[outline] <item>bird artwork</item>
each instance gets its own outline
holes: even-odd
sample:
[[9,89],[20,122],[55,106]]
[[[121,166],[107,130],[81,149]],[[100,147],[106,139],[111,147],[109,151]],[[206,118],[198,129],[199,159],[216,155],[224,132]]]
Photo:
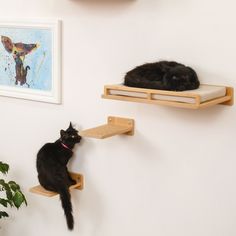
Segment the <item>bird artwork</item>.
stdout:
[[30,66],[24,66],[24,60],[27,55],[31,53],[39,47],[39,45],[37,44],[27,44],[20,42],[16,43],[12,42],[12,41],[9,37],[5,36],[1,36],[1,41],[5,49],[8,53],[12,55],[15,62],[15,84],[18,85],[18,82],[22,87],[25,83],[27,86],[27,87],[31,87],[30,86],[27,82],[27,73],[29,69],[30,71]]

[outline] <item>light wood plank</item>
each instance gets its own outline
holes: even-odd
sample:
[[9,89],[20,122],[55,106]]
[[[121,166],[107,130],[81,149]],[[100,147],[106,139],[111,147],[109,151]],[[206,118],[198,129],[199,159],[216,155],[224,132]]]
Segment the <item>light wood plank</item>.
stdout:
[[234,103],[234,88],[230,87],[226,87],[226,96],[229,96],[229,100],[225,101],[227,102],[219,103],[222,105],[227,105],[232,106]]
[[122,134],[129,135],[133,135],[134,133],[134,120],[125,118],[115,117],[110,116],[109,118],[108,116],[107,124],[98,126],[94,128],[88,129],[79,132],[82,137],[87,137],[101,139],[107,138],[113,136]]
[[[200,103],[200,97],[198,94],[194,94],[194,92],[179,92],[160,90],[140,88],[130,87],[122,85],[108,85],[104,86],[104,93],[101,98],[109,99],[125,101],[152,104],[158,105],[171,106],[181,108],[195,109],[206,108],[215,105],[219,104],[224,105],[230,105],[232,106],[234,102],[234,89],[231,87],[226,87],[226,95],[222,97],[213,99],[205,102]],[[154,95],[162,95],[175,96],[191,98],[195,99],[195,103],[186,103],[178,101],[174,101],[162,100],[152,99],[153,94]],[[110,94],[110,90],[124,91],[131,92],[146,94],[144,97],[136,97],[121,95],[117,95],[119,94],[114,95]],[[214,86],[216,85],[211,85]]]
[[[47,190],[40,185],[39,185],[32,187],[29,191],[33,193],[48,197],[52,197],[58,195],[58,193],[50,191]],[[69,187],[70,190],[75,189],[82,190],[84,186],[84,184],[83,175],[76,173],[70,172],[71,178],[77,182],[76,184]]]
[[132,102],[144,103],[149,104],[160,105],[176,107],[181,108],[197,109],[199,108],[197,104],[192,104],[177,102],[171,101],[153,100],[146,99],[140,98],[129,97],[116,95],[111,95],[103,96],[102,94],[102,98],[116,100]]
[[199,108],[206,108],[210,107],[214,105],[220,104],[223,105],[223,103],[228,101],[232,98],[230,96],[226,96],[224,97],[218,98],[204,102],[199,105]]

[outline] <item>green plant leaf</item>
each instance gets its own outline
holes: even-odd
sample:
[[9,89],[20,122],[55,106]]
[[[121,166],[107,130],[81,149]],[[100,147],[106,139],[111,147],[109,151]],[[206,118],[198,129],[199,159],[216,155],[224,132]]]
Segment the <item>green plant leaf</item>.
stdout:
[[0,184],[6,191],[6,189],[10,189],[10,185],[9,187],[8,183],[6,183],[4,179],[0,179]]
[[8,184],[2,179],[0,179],[0,186],[2,186],[1,189],[1,191],[5,191],[6,193],[7,198],[10,200],[12,199],[13,195],[12,196],[12,191],[9,185],[10,184]]
[[17,209],[21,206],[24,201],[25,203],[25,198],[22,192],[17,190],[13,196],[12,200],[13,200],[14,205]]
[[8,201],[6,199],[0,198],[0,204],[4,206],[5,207],[7,207]]
[[4,206],[5,207],[9,206],[8,205],[8,203],[11,207],[12,205],[11,201],[6,199],[0,198],[0,204]]
[[16,192],[18,190],[20,190],[20,186],[15,182],[13,181],[9,181],[8,184],[13,191]]
[[4,179],[0,179],[0,184],[4,189],[5,187],[6,183]]
[[0,219],[4,217],[9,217],[9,215],[4,211],[0,211]]
[[6,174],[7,173],[9,169],[9,165],[0,161],[0,171],[1,173]]
[[21,192],[24,198],[24,202],[26,206],[28,205],[27,201],[23,193]]
[[[20,187],[15,181],[11,181],[7,182],[3,179],[0,179],[0,188],[1,196],[4,192],[6,195],[5,199],[0,197],[0,206],[8,207],[11,206],[11,207],[15,207],[18,209],[24,202],[27,207],[27,203],[26,199],[24,195],[21,191]],[[9,169],[9,165],[0,161],[0,174],[5,174],[7,173]],[[7,213],[4,211],[0,211],[0,219],[4,217],[9,217],[8,213]]]
[[10,200],[12,200],[13,195],[11,190],[10,187],[6,189],[5,188],[7,198]]

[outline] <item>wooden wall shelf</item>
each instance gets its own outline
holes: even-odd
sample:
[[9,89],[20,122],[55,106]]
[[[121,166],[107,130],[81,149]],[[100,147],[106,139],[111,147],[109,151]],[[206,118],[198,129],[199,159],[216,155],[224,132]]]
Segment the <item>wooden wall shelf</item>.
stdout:
[[[47,190],[40,185],[36,185],[38,186],[31,187],[29,191],[36,194],[42,195],[48,197],[52,197],[57,195],[58,193],[50,191]],[[70,186],[69,190],[75,189],[82,190],[84,186],[84,182],[83,175],[76,173],[69,172],[72,178],[72,179],[76,180],[77,183],[74,185]]]
[[[105,85],[104,88],[104,93],[101,98],[109,99],[125,101],[138,102],[143,103],[154,104],[184,108],[195,109],[206,108],[217,104],[228,105],[233,105],[233,99],[234,91],[232,87],[228,87],[211,85],[201,85],[199,89],[195,90],[180,92],[169,91],[139,88],[130,87],[122,85]],[[209,100],[203,100],[207,98]]]
[[80,132],[80,135],[83,137],[87,137],[101,139],[107,138],[112,136],[122,134],[129,135],[133,135],[134,133],[134,120],[132,119],[124,118],[109,116],[107,120],[107,124],[103,125],[93,128],[85,130]]

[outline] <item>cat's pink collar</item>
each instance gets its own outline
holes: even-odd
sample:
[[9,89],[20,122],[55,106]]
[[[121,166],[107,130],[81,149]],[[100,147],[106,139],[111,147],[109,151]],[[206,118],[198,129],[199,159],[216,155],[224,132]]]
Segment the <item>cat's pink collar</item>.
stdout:
[[61,145],[65,148],[69,150],[71,150],[68,146],[61,142]]

